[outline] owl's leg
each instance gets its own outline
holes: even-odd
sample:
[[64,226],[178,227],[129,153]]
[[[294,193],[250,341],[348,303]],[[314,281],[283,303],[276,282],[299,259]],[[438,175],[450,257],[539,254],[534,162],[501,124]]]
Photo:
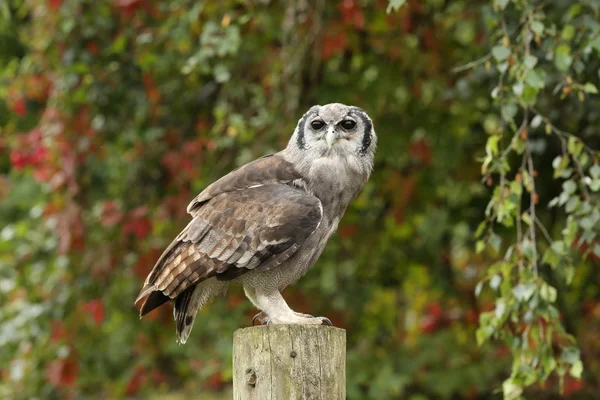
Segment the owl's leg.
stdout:
[[288,305],[279,291],[274,291],[267,293],[263,293],[256,291],[256,299],[261,310],[269,317],[265,320],[269,324],[322,324],[331,325],[331,321],[324,317],[317,317],[307,316],[304,314],[295,313]]
[[261,311],[254,316],[252,320],[252,326],[254,326],[257,320],[260,324],[258,325],[266,323],[268,319],[268,315],[263,312],[261,307],[256,299],[256,293],[254,289],[245,285],[243,285],[244,291],[246,296],[257,309],[261,310]]
[[314,316],[309,314],[301,313],[293,311],[296,316],[310,318],[314,318]]
[[246,296],[257,309],[262,310],[262,309],[259,305],[256,299],[256,291],[250,287],[244,285],[243,288]]

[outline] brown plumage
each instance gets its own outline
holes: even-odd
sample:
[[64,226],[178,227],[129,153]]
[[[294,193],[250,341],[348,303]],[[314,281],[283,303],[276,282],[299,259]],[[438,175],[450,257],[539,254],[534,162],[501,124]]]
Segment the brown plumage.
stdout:
[[265,322],[280,324],[318,324],[331,322],[323,317],[315,317],[293,311],[282,298],[281,291],[298,280],[316,262],[352,199],[356,197],[371,173],[377,138],[371,120],[363,109],[336,103],[310,108],[299,121],[287,147],[274,155],[264,157],[243,166],[210,185],[191,202],[187,209],[193,219],[163,253],[147,278],[138,299],[146,298],[141,309],[141,316],[169,301],[173,301],[178,339],[183,344],[189,336],[198,310],[210,299],[227,288],[229,281],[241,283],[247,298],[266,315]]
[[253,269],[266,270],[275,267],[292,255],[317,226],[321,217],[320,203],[317,198],[290,185],[283,184],[299,178],[292,165],[279,156],[266,156],[234,171],[209,186],[193,200],[188,208],[194,218],[162,254],[147,279],[137,301],[149,294],[141,309],[141,317],[169,300],[182,298],[174,304],[176,308],[186,306],[195,285],[213,276],[220,280],[231,280]]

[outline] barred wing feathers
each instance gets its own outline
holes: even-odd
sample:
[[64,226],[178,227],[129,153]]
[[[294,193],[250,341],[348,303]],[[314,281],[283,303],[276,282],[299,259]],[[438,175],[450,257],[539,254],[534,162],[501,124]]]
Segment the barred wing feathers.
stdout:
[[180,301],[187,301],[196,284],[212,277],[221,280],[231,280],[253,269],[264,270],[276,267],[290,257],[314,231],[322,218],[321,202],[315,197],[285,183],[299,178],[292,166],[277,155],[259,159],[232,172],[208,187],[190,203],[188,210],[193,216],[192,220],[169,246],[156,263],[136,301],[148,296],[141,309],[142,316],[166,302],[186,293]]

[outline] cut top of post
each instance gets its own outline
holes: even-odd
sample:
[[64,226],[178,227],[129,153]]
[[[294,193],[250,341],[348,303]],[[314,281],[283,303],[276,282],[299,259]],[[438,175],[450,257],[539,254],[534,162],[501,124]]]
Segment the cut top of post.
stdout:
[[317,399],[325,400],[336,399],[345,399],[346,389],[345,367],[346,361],[346,330],[334,327],[317,325],[271,325],[239,329],[234,333],[233,354],[233,372],[234,400],[270,400]]

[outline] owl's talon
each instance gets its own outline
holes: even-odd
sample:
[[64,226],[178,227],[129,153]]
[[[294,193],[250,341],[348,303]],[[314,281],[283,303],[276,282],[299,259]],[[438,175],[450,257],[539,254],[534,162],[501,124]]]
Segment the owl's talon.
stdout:
[[[252,322],[252,326],[256,326],[264,325],[269,323],[270,319],[265,313],[261,311],[253,317]],[[257,325],[255,323],[258,319],[259,324]]]
[[319,317],[319,320],[320,318],[322,322],[321,325],[333,326],[332,321],[325,317]]

